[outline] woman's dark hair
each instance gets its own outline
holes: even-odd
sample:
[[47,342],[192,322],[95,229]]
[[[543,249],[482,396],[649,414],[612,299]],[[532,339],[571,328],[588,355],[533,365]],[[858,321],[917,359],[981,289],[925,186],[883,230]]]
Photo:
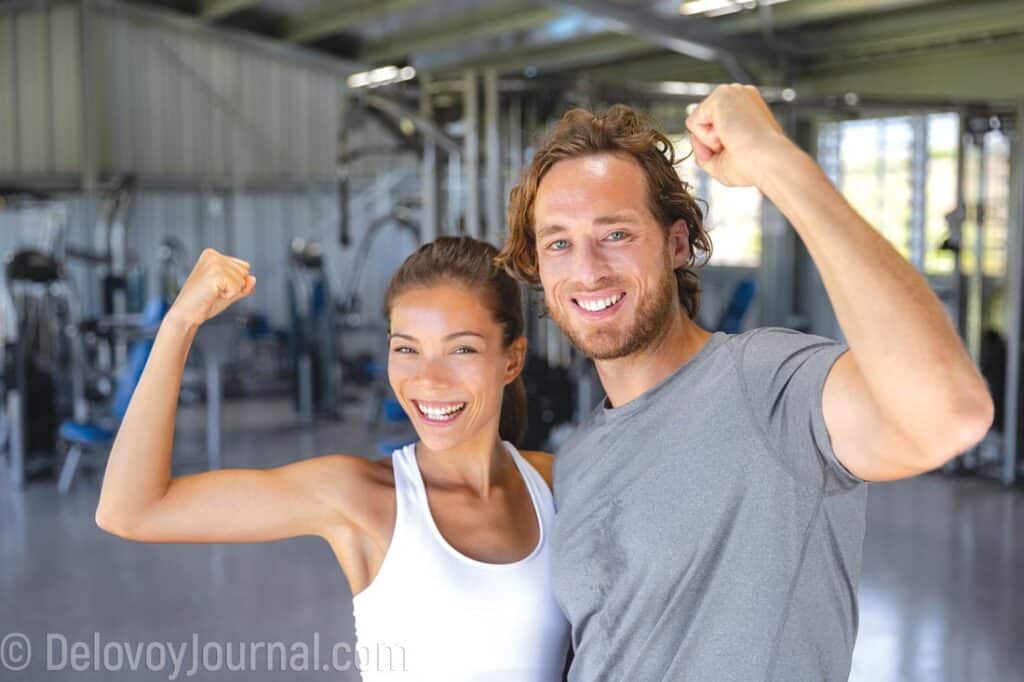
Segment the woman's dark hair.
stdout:
[[[385,297],[385,315],[390,322],[391,309],[396,298],[410,289],[433,286],[444,283],[453,283],[479,293],[503,330],[503,342],[506,348],[524,333],[524,318],[519,284],[494,261],[499,251],[493,245],[470,237],[452,237],[444,236],[420,247],[404,261],[389,283]],[[504,387],[499,429],[500,437],[518,446],[526,431],[526,389],[521,375]]]

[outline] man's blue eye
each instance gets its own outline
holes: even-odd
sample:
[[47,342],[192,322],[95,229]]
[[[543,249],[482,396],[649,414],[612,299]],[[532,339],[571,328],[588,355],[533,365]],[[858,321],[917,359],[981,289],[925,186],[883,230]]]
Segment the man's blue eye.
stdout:
[[394,347],[393,351],[394,353],[403,354],[410,354],[416,352],[412,348],[404,346]]
[[627,234],[623,230],[618,230],[610,233],[608,237],[614,241],[619,241],[626,238]]
[[563,239],[559,239],[561,240],[556,240],[551,243],[548,248],[552,250],[562,250],[568,246],[568,241]]

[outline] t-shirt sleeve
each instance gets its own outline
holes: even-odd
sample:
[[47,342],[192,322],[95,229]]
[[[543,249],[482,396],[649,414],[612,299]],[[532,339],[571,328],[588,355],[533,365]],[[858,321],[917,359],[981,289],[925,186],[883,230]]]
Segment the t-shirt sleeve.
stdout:
[[826,493],[852,489],[864,481],[848,470],[836,457],[824,419],[822,404],[825,381],[834,363],[848,348],[845,344],[823,337],[782,328],[766,327],[738,335],[736,351],[738,369],[746,400],[753,417],[763,430],[768,448],[795,477],[812,484],[823,485]]

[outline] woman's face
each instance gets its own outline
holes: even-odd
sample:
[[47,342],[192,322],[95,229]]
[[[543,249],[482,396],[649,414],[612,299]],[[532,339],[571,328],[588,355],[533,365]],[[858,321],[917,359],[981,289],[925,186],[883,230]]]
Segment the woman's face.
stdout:
[[497,432],[504,386],[516,378],[521,370],[525,352],[525,339],[520,338],[506,349],[503,344],[503,329],[479,295],[457,284],[440,284],[429,287],[412,288],[396,297],[391,306],[388,372],[390,384],[405,411],[410,417],[421,441],[433,451],[455,447],[490,430]]

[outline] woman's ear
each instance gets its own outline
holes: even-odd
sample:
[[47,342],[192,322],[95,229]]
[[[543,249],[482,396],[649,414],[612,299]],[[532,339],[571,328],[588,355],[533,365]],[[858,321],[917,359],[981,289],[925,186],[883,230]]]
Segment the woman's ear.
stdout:
[[511,343],[506,350],[507,363],[505,373],[505,383],[508,384],[512,382],[520,375],[523,370],[525,365],[527,346],[527,340],[525,336],[520,336]]
[[668,244],[671,251],[672,267],[674,270],[684,266],[688,261],[690,256],[689,235],[688,224],[681,219],[674,222],[669,230],[668,240]]

